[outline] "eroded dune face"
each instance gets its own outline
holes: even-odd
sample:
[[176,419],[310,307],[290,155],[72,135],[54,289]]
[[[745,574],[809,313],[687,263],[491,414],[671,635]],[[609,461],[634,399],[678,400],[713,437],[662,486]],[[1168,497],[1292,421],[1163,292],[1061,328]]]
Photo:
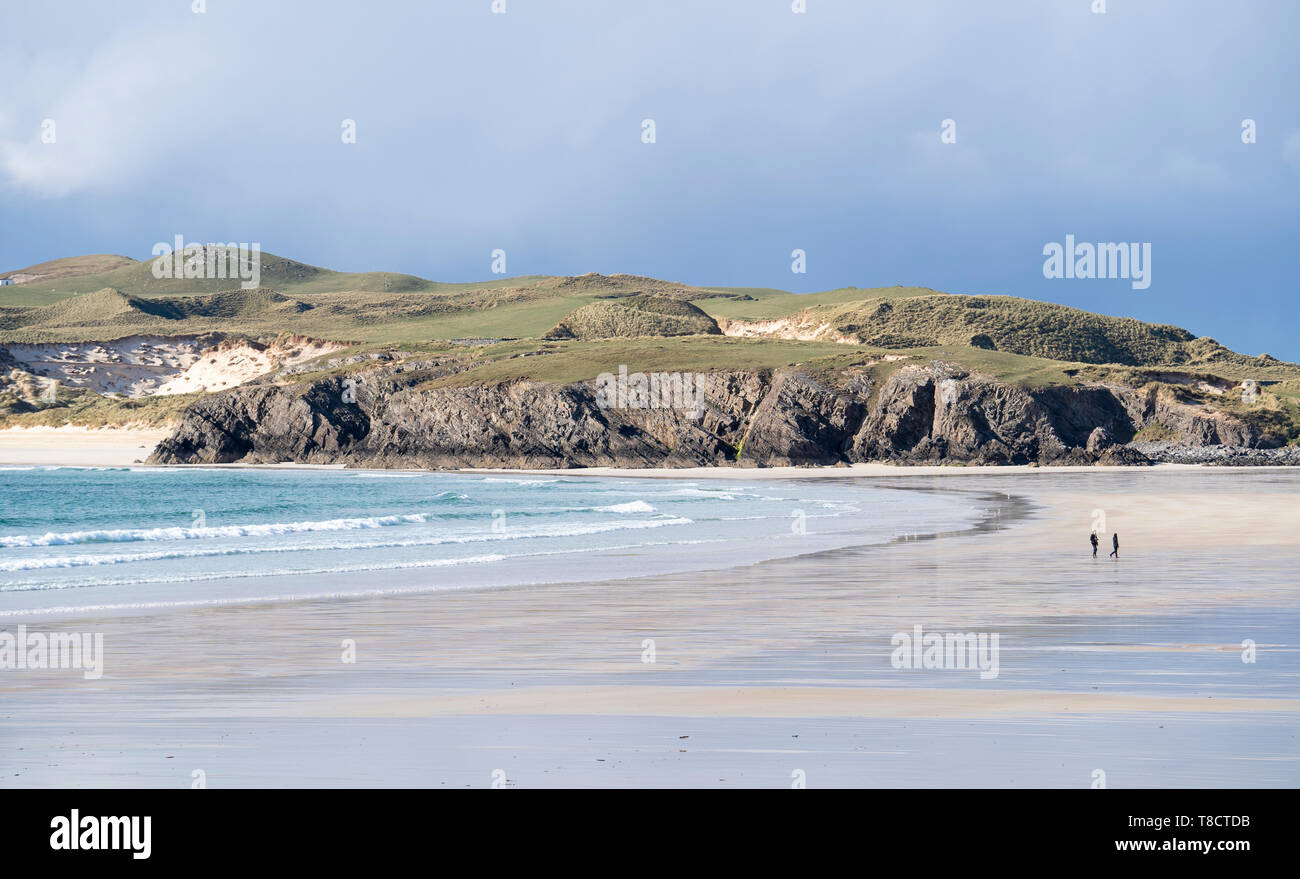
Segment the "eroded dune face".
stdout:
[[84,388],[100,393],[136,397],[228,389],[281,368],[299,363],[344,347],[340,344],[304,338],[278,339],[269,345],[245,340],[227,340],[213,346],[210,338],[183,336],[176,337],[141,335],[128,337],[109,342],[14,344],[5,346],[13,360],[31,374],[69,387]]
[[195,337],[133,336],[109,342],[13,344],[5,345],[11,355],[26,371],[43,378],[55,380],[68,387],[86,388],[101,394],[119,394],[134,397],[150,394],[173,377],[184,372],[199,359],[203,344]]
[[844,344],[856,344],[856,340],[848,337],[835,330],[827,320],[810,320],[806,314],[801,313],[793,317],[751,321],[719,319],[718,324],[724,335],[738,337],[767,337],[801,341],[826,341]]
[[277,342],[269,346],[246,342],[226,342],[205,351],[187,368],[158,387],[153,393],[161,395],[220,390],[236,386],[284,367],[294,365],[345,347],[339,344],[310,339],[296,339],[286,343]]

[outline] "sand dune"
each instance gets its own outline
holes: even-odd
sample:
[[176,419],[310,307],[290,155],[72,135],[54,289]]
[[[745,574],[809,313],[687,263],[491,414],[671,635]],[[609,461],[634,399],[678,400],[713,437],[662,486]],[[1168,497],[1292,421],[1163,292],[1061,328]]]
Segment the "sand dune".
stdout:
[[139,335],[108,342],[15,344],[5,346],[11,355],[31,373],[69,387],[86,388],[100,394],[117,394],[133,397],[225,390],[286,366],[298,364],[346,346],[335,343],[295,337],[279,339],[269,345],[243,340],[228,340],[213,346],[204,337]]

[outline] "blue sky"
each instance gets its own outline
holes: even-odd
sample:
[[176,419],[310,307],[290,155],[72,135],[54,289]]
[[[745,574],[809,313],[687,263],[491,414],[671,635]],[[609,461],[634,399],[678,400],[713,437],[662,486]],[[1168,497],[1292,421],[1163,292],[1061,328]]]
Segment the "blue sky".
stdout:
[[[0,271],[79,253],[111,252],[144,258],[159,241],[258,241],[267,251],[343,271],[387,269],[452,281],[490,279],[491,251],[505,248],[511,275],[630,272],[698,284],[769,286],[804,292],[843,286],[923,285],[954,292],[1006,293],[1186,327],[1237,349],[1300,361],[1296,313],[1300,184],[1300,3],[1108,0],[1105,15],[1091,12],[1093,0],[807,1],[807,13],[794,14],[789,0],[506,0],[506,14],[492,14],[492,0],[376,0],[370,3],[209,1],[198,15],[189,0],[97,0],[0,8],[0,83]],[[1150,242],[1152,286],[1135,291],[1127,280],[1046,280],[1041,249],[1070,233],[1081,241]],[[790,272],[794,248],[807,252],[807,273]],[[357,143],[341,142],[343,119],[356,120]],[[1255,119],[1257,142],[1242,143],[1242,119]],[[957,143],[940,142],[944,119],[955,120]],[[655,119],[656,143],[641,142],[645,118]],[[54,119],[56,142],[42,143],[43,120]]]

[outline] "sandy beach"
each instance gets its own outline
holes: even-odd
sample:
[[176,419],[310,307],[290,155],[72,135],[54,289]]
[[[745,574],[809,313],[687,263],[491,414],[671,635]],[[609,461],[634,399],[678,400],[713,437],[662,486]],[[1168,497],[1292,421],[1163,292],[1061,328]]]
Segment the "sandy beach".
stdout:
[[148,457],[157,443],[171,433],[166,429],[122,428],[92,428],[77,426],[10,428],[0,430],[0,465],[11,466],[37,465],[42,466],[85,466],[118,467],[141,463]]
[[[908,535],[887,545],[843,548],[729,569],[607,581],[593,568],[575,582],[530,587],[209,607],[97,617],[6,618],[0,627],[104,633],[106,673],[96,682],[52,671],[0,677],[0,785],[186,786],[197,769],[215,786],[278,785],[518,786],[789,786],[793,772],[806,772],[809,786],[1088,786],[1101,768],[1114,786],[1293,786],[1300,781],[1297,651],[1300,474],[1274,470],[1158,468],[1055,473],[982,471],[954,480],[945,472],[901,480],[841,474],[849,485],[904,484],[913,492],[973,492],[986,507],[979,526],[953,533]],[[892,665],[893,637],[920,624],[930,631],[999,633],[1002,653],[996,680],[953,669],[901,669]],[[1091,558],[1085,539],[1099,516],[1121,536],[1120,559]],[[1258,662],[1242,662],[1247,640],[1260,652]],[[340,660],[351,643],[355,661]]]

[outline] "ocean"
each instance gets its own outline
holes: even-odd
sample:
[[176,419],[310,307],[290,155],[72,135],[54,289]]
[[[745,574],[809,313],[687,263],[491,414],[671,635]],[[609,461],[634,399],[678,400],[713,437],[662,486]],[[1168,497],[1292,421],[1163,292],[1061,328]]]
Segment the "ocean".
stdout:
[[516,586],[722,569],[754,562],[970,528],[987,514],[979,494],[879,488],[852,481],[709,481],[286,469],[0,467],[0,619],[72,613],[106,614],[214,605]]

